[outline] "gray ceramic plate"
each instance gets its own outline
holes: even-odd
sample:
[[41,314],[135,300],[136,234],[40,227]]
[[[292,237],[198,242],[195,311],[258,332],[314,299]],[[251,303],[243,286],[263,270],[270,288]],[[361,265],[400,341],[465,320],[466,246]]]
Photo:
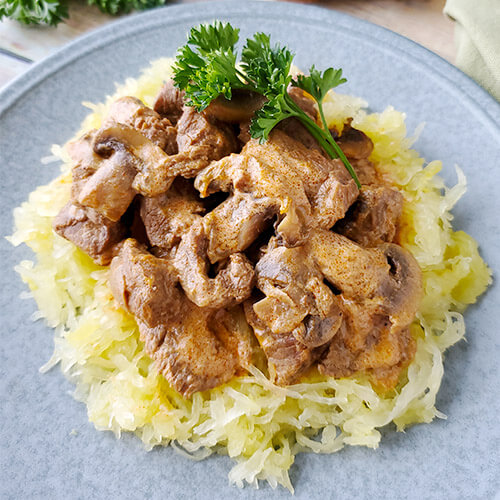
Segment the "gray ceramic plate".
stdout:
[[[192,25],[219,17],[241,27],[243,36],[261,30],[289,45],[296,53],[298,65],[307,69],[310,64],[342,66],[349,80],[344,90],[366,98],[377,111],[390,104],[407,112],[409,129],[424,121],[427,125],[416,146],[427,159],[444,159],[445,177],[453,180],[453,164],[461,165],[469,178],[469,190],[455,211],[455,226],[471,233],[480,242],[483,256],[499,275],[500,245],[498,215],[500,211],[500,106],[467,77],[432,53],[389,31],[338,13],[294,4],[225,2],[170,7],[127,18],[81,39],[31,69],[0,94],[1,234],[11,233],[11,209],[21,203],[32,189],[56,175],[56,167],[41,166],[39,158],[48,154],[50,144],[64,142],[73,135],[86,112],[80,103],[84,100],[98,101],[114,90],[114,82],[136,74],[154,58],[173,54]],[[240,490],[228,484],[229,459],[220,456],[196,464],[165,448],[146,453],[133,435],[117,441],[111,433],[97,432],[87,420],[85,407],[68,396],[71,387],[57,369],[44,376],[37,371],[52,353],[52,332],[42,324],[29,321],[35,303],[17,299],[24,288],[11,267],[29,253],[24,248],[15,252],[5,241],[1,241],[2,282],[0,288],[2,331],[0,362],[1,419],[0,492],[1,498],[288,498],[290,493],[269,488]],[[446,358],[446,373],[436,406],[450,418],[410,428],[405,434],[388,429],[378,450],[347,448],[333,456],[299,455],[291,471],[297,498],[493,498],[499,487],[500,411],[498,359],[499,355],[498,324],[499,288],[494,284],[485,297],[467,312],[468,341],[451,348]]]

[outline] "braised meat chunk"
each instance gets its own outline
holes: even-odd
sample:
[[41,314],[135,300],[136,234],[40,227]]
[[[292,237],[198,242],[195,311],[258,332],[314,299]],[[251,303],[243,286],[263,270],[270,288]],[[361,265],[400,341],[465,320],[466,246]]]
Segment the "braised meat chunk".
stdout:
[[214,122],[204,114],[196,112],[192,107],[185,106],[177,124],[177,138],[178,154],[167,157],[161,167],[147,162],[136,179],[136,189],[146,196],[156,196],[167,191],[176,176],[182,176],[187,178],[195,176],[213,160],[217,160],[237,150],[236,136],[230,127],[220,122]]
[[106,265],[110,263],[117,245],[123,238],[126,231],[124,226],[119,222],[112,221],[104,217],[93,209],[76,205],[72,202],[68,202],[59,213],[54,220],[53,227],[56,233],[72,242],[91,257],[98,265]]
[[244,251],[254,242],[256,238],[271,222],[273,215],[277,212],[276,201],[265,197],[256,199],[249,193],[236,192],[202,218],[204,231],[208,238],[207,256],[212,264],[225,259],[231,254]]
[[177,144],[176,139],[177,133],[171,122],[166,118],[162,118],[157,112],[146,106],[138,99],[131,97],[124,97],[115,101],[110,107],[104,126],[116,123],[122,123],[138,130],[146,137],[163,150],[169,155],[177,153]]
[[299,341],[289,332],[282,334],[275,334],[270,330],[266,326],[256,315],[252,308],[251,303],[245,303],[245,310],[247,321],[251,326],[267,359],[270,380],[280,385],[288,385],[297,382],[300,378],[311,366],[315,360],[310,349]]
[[228,381],[244,366],[248,365],[251,355],[251,346],[246,338],[240,335],[238,331],[228,331],[228,321],[220,321],[214,311],[199,308],[188,300],[178,286],[175,272],[165,259],[159,259],[150,254],[134,240],[126,239],[118,255],[112,261],[110,271],[110,285],[114,295],[121,305],[135,315],[138,322],[141,339],[145,344],[146,350],[155,362],[158,368],[177,391],[187,397],[195,392],[210,389]]
[[279,245],[273,239],[256,266],[257,286],[266,297],[258,301],[247,301],[246,308],[247,318],[268,358],[269,370],[278,384],[287,384],[295,380],[287,365],[279,362],[282,345],[288,350],[295,349],[292,363],[301,373],[319,359],[319,371],[334,376],[347,376],[358,371],[366,371],[376,375],[380,384],[389,387],[394,385],[404,364],[412,355],[413,343],[407,331],[420,303],[422,289],[419,266],[410,254],[397,245],[387,244],[375,249],[366,249],[332,231],[314,230],[305,246],[290,249]]
[[345,218],[338,222],[335,227],[335,231],[366,247],[373,247],[384,242],[393,242],[396,236],[403,205],[403,198],[400,192],[395,189],[383,186],[365,186],[361,191],[356,202],[352,205]]
[[156,98],[154,105],[154,111],[158,113],[163,117],[167,118],[173,125],[176,125],[183,111],[184,103],[184,92],[179,90],[175,85],[173,80],[169,79],[162,87]]
[[219,191],[248,193],[252,195],[256,201],[265,199],[280,217],[277,232],[289,246],[296,246],[305,240],[311,227],[331,228],[342,217],[358,195],[358,190],[353,180],[339,161],[327,159],[317,152],[309,149],[277,129],[263,145],[252,139],[245,146],[240,154],[233,154],[211,164],[196,177],[195,186],[203,196]]
[[228,307],[240,303],[249,297],[253,286],[254,274],[253,267],[244,254],[234,252],[219,268],[217,274],[214,278],[209,277],[209,265],[207,256],[208,238],[204,231],[203,225],[199,222],[192,225],[183,237],[177,248],[172,262],[178,274],[180,283],[189,299],[199,306],[214,308]]
[[196,198],[196,193],[188,181],[178,177],[167,193],[154,197],[140,197],[140,216],[143,223],[151,246],[167,251],[179,243],[182,237],[192,224],[199,220],[204,211],[204,207],[200,200]]

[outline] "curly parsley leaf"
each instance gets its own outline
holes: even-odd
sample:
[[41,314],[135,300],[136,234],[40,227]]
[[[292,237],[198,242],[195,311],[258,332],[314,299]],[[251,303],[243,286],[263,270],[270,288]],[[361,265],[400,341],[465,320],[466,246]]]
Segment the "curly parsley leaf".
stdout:
[[192,28],[188,37],[188,44],[196,47],[200,53],[205,55],[215,51],[229,51],[234,52],[234,47],[239,39],[239,29],[234,28],[230,23],[223,23],[218,20],[211,24],[203,24],[197,27]]
[[285,93],[288,86],[291,80],[290,70],[294,55],[285,47],[281,47],[278,45],[271,47],[269,36],[263,33],[256,33],[253,38],[248,39],[242,51],[241,66],[247,78],[261,94],[271,97]]
[[[324,98],[330,90],[348,81],[342,77],[342,69],[327,68],[322,74],[314,65],[310,69],[310,75],[298,75],[296,80],[292,80],[292,85],[302,89],[311,95],[317,101],[319,113],[324,130],[328,132],[328,126],[324,114],[322,103]],[[336,143],[332,145],[338,156],[340,157],[351,174],[352,168]],[[353,176],[358,184],[357,178]]]
[[[5,17],[18,21],[24,24],[45,24],[54,26],[68,17],[68,11],[67,0],[0,0],[0,20]],[[122,13],[127,13],[133,10],[142,10],[160,6],[165,4],[167,0],[87,0],[88,5],[96,5],[102,12],[114,15]]]
[[160,6],[165,4],[167,0],[87,0],[89,5],[96,5],[102,12],[114,15],[122,13],[127,13],[133,10],[142,10]]
[[328,68],[322,73],[316,69],[314,65],[310,69],[310,75],[298,75],[296,80],[292,80],[292,85],[300,88],[310,94],[318,103],[322,102],[328,91],[348,81],[342,77],[342,69]]
[[68,17],[67,0],[5,0],[0,3],[0,20],[4,17],[10,18],[25,24],[45,24],[55,26],[64,19]]
[[230,100],[232,96],[232,90],[236,88],[244,88],[245,84],[240,79],[236,65],[236,54],[234,48],[239,36],[239,30],[234,29],[229,23],[217,22],[211,25],[203,25],[191,29],[187,44],[179,49],[173,68],[174,72],[174,81],[179,88],[186,91],[187,104],[195,106],[199,112],[206,108],[212,100],[221,95]]
[[263,107],[256,112],[250,127],[250,132],[252,137],[258,139],[262,143],[268,139],[270,133],[275,126],[283,120],[297,115],[297,113],[289,104],[283,95],[279,95],[274,97],[263,105]]

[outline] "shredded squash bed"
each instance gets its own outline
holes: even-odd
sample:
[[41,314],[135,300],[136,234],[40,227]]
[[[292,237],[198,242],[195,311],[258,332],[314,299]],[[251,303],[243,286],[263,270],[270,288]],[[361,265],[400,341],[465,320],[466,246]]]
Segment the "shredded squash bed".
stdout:
[[[396,390],[380,396],[363,377],[336,380],[325,376],[316,376],[286,388],[275,387],[257,370],[226,385],[183,399],[155,370],[141,343],[135,319],[118,307],[107,285],[108,270],[94,264],[88,256],[52,231],[52,219],[69,198],[71,181],[71,162],[63,147],[54,146],[50,160],[60,159],[63,163],[61,176],[30,194],[29,200],[15,210],[15,232],[10,239],[15,246],[25,242],[36,254],[36,261],[22,261],[16,269],[29,286],[40,310],[33,319],[43,318],[56,332],[54,355],[44,369],[60,364],[63,371],[76,385],[75,398],[86,403],[90,421],[100,430],[112,430],[118,437],[121,431],[134,431],[148,448],[169,444],[199,460],[215,452],[228,454],[236,463],[229,473],[230,481],[242,487],[245,482],[258,486],[258,480],[266,480],[273,488],[280,484],[293,491],[288,472],[298,452],[333,453],[348,445],[378,446],[381,437],[379,428],[391,422],[400,430],[413,423],[427,422],[442,415],[434,406],[443,373],[443,351],[464,337],[465,329],[462,311],[482,294],[491,280],[490,271],[478,253],[477,243],[466,233],[452,230],[450,210],[466,190],[466,176],[457,168],[458,183],[452,188],[446,188],[438,175],[442,163],[436,161],[426,164],[411,147],[413,141],[406,137],[405,115],[390,108],[379,114],[368,114],[363,109],[367,104],[359,98],[331,93],[325,100],[324,107],[329,123],[340,129],[346,117],[354,117],[352,125],[366,133],[375,144],[371,159],[382,173],[403,191],[405,201],[403,217],[402,244],[413,253],[422,268],[425,296],[411,331],[418,343],[416,355]],[[128,79],[104,104],[90,105],[92,112],[84,121],[81,132],[98,127],[110,102],[120,96],[135,95],[151,106],[158,89],[170,73],[171,59],[156,60],[138,79]]]

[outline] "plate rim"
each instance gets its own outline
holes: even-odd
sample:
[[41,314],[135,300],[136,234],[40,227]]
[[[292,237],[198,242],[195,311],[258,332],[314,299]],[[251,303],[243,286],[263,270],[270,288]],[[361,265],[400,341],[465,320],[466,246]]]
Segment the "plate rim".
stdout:
[[384,48],[404,55],[413,63],[417,62],[426,66],[429,71],[442,80],[449,88],[465,97],[476,113],[480,112],[500,135],[500,103],[474,80],[455,66],[427,48],[408,38],[391,30],[370,22],[333,9],[315,5],[299,5],[280,1],[258,0],[247,0],[243,2],[235,2],[231,0],[212,1],[196,3],[196,11],[192,12],[192,3],[169,5],[153,9],[116,20],[82,35],[36,63],[0,90],[0,118],[10,110],[22,96],[72,62],[97,50],[109,43],[140,32],[146,23],[148,27],[165,23],[167,11],[176,21],[192,17],[200,17],[207,13],[211,15],[214,8],[218,8],[226,16],[243,12],[248,14],[249,8],[254,8],[253,13],[257,14],[271,10],[279,14],[281,19],[291,20],[295,18],[315,20],[356,31],[366,39],[380,43]]

